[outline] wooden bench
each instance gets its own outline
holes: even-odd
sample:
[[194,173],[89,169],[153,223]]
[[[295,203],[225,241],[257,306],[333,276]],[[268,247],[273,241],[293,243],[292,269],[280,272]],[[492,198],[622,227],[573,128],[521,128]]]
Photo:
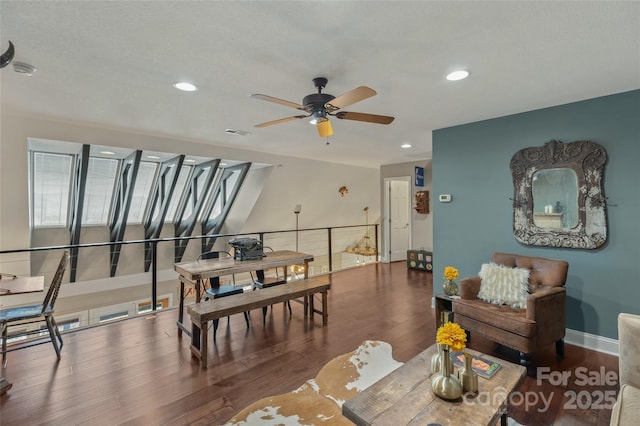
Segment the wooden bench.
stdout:
[[[322,314],[323,324],[326,325],[328,320],[328,312],[327,293],[331,286],[330,277],[325,275],[301,280],[291,281],[277,286],[246,292],[228,297],[210,300],[193,304],[187,307],[192,323],[192,339],[190,347],[192,355],[199,359],[202,368],[207,368],[208,323],[216,319],[268,306],[274,304],[304,297],[304,314],[306,318],[309,314],[312,321],[315,313]],[[322,310],[315,309],[313,294],[322,293]]]

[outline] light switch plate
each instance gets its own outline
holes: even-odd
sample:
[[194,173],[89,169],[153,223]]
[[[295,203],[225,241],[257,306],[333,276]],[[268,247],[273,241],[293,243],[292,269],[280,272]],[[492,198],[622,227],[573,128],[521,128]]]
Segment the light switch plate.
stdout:
[[452,197],[451,196],[450,194],[440,194],[439,197],[439,201],[445,203],[451,202]]

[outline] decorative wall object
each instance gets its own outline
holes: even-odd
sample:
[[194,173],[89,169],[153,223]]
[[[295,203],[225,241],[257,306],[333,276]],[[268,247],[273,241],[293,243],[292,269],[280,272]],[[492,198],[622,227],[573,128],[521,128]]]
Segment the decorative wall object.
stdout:
[[607,241],[606,202],[603,187],[604,170],[607,159],[607,153],[601,145],[590,141],[577,141],[565,144],[555,139],[540,147],[531,147],[520,150],[512,157],[510,165],[514,187],[514,217],[513,222],[514,236],[519,242],[529,245],[584,249],[594,249],[603,245]]
[[421,214],[425,214],[429,213],[429,191],[417,191],[415,195],[415,202],[416,204],[414,208],[416,212]]
[[349,192],[347,187],[345,186],[341,186],[338,191],[341,197],[344,197]]
[[365,213],[365,235],[354,245],[347,248],[346,252],[364,256],[377,256],[377,251],[376,247],[372,245],[371,239],[369,235],[368,216],[369,207],[368,206],[363,209]]

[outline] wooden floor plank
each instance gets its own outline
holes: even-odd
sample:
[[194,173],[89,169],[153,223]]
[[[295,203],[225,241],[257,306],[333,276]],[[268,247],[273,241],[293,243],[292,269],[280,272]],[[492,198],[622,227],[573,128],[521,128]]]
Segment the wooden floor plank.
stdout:
[[[434,311],[431,307],[433,278],[430,272],[407,270],[405,261],[389,264],[372,264],[334,273],[329,294],[329,323],[324,327],[318,314],[313,322],[304,319],[302,305],[292,302],[292,316],[279,303],[270,308],[263,326],[261,309],[251,312],[251,327],[247,329],[242,315],[232,315],[228,325],[226,317],[220,321],[216,346],[210,341],[208,370],[201,370],[189,350],[190,339],[186,336],[179,338],[175,324],[178,311],[174,310],[65,334],[61,360],[57,362],[52,346],[47,344],[8,353],[8,367],[2,371],[14,387],[0,398],[0,425],[46,424],[57,425],[81,424],[176,425],[222,424],[247,405],[263,397],[289,392],[316,375],[321,367],[332,358],[352,350],[366,339],[382,340],[392,344],[394,358],[404,363],[435,342]],[[569,399],[564,392],[577,390],[574,379],[565,386],[554,386],[528,377],[517,391],[555,395],[548,410],[540,412],[541,405],[527,407],[523,404],[510,408],[510,416],[524,425],[607,425],[611,410],[575,410],[568,407]],[[557,361],[552,347],[534,355],[534,362],[550,366],[552,370],[574,372],[577,367],[584,365],[591,370],[603,368],[617,372],[617,358],[567,344],[565,359]],[[518,354],[474,336],[469,347],[517,362]],[[607,390],[617,391],[617,386],[592,386],[585,389],[590,393]]]

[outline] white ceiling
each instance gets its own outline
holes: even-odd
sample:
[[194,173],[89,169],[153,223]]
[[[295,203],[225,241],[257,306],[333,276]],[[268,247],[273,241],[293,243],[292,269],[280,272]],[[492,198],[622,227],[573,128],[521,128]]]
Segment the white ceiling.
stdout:
[[[370,167],[431,158],[431,132],[436,129],[640,88],[640,1],[612,2],[550,1],[546,2],[364,1],[154,1],[0,1],[2,52],[11,40],[16,48],[15,61],[32,63],[38,70],[31,78],[16,74],[10,65],[0,71],[3,111],[46,116],[227,146]],[[387,126],[332,118],[334,133],[328,146],[305,119],[257,129],[255,124],[301,113],[295,109],[249,98],[250,94],[261,93],[301,104],[303,96],[316,92],[311,79],[322,75],[330,80],[324,92],[337,96],[363,84],[376,90],[378,95],[348,107],[343,110],[395,116],[395,121]],[[444,75],[457,68],[469,69],[471,77],[459,82],[448,82]],[[171,86],[178,80],[189,80],[199,87],[198,92],[182,93]],[[246,136],[227,135],[226,128],[252,132]],[[399,148],[404,141],[414,145],[410,150]]]

